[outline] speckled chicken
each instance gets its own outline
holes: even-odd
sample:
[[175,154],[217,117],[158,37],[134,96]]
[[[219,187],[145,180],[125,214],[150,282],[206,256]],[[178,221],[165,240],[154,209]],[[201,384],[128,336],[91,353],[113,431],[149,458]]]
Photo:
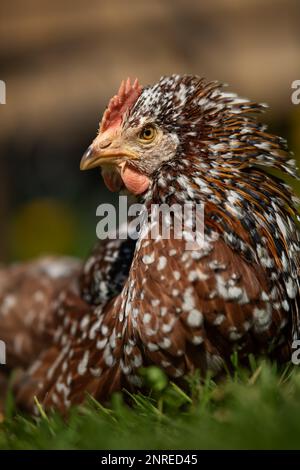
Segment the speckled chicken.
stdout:
[[[54,335],[49,347],[44,350],[17,386],[17,402],[32,409],[35,394],[46,408],[57,408],[65,412],[71,404],[82,403],[87,392],[102,401],[108,400],[112,392],[124,388],[136,390],[143,386],[138,372],[140,367],[154,364],[161,367],[171,379],[180,382],[185,375],[199,368],[203,375],[209,370],[216,375],[221,374],[225,364],[230,367],[230,355],[237,350],[241,361],[246,360],[248,353],[268,355],[280,361],[290,361],[292,340],[299,336],[299,233],[296,225],[297,201],[289,186],[268,170],[276,169],[296,178],[295,163],[283,139],[266,132],[266,127],[257,122],[255,115],[265,107],[226,91],[220,84],[195,77],[175,75],[161,78],[155,85],[142,88],[138,83],[123,82],[117,95],[112,98],[103,116],[98,134],[82,159],[81,170],[100,166],[104,181],[111,190],[118,191],[124,187],[144,204],[145,215],[138,240],[108,240],[97,246],[83,268],[78,289],[61,289],[52,318]],[[187,236],[184,231],[182,238],[158,236],[154,240],[150,233],[152,204],[182,205],[187,203],[203,205],[204,211],[204,242],[196,249],[186,250]],[[175,217],[169,217],[169,226],[174,229]]]

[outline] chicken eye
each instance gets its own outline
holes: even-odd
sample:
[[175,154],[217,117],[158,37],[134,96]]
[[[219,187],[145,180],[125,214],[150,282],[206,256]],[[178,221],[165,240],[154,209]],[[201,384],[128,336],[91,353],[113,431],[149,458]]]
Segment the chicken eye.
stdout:
[[156,135],[156,130],[154,126],[148,125],[147,125],[140,131],[139,135],[139,139],[144,142],[148,143],[153,141]]

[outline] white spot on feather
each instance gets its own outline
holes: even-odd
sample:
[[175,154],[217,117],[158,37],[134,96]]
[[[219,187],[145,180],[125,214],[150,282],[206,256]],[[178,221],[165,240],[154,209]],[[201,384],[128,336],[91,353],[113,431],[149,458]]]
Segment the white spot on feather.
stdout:
[[165,268],[165,267],[167,263],[167,258],[164,256],[160,256],[159,259],[158,263],[157,268],[159,271]]
[[187,318],[187,322],[189,326],[194,327],[198,327],[202,324],[203,320],[203,316],[201,312],[200,311],[196,309],[192,309],[190,313],[188,314]]
[[89,359],[89,352],[87,349],[84,353],[82,360],[79,362],[78,366],[77,371],[79,375],[83,375],[86,373]]
[[147,265],[153,263],[155,258],[154,252],[151,253],[153,254],[148,255],[144,255],[142,259],[143,263]]

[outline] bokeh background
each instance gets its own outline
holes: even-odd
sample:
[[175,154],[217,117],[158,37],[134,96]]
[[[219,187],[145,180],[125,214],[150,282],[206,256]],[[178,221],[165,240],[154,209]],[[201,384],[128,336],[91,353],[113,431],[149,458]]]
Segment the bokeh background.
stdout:
[[123,78],[137,76],[142,84],[154,83],[162,74],[181,73],[192,73],[229,83],[232,90],[250,98],[269,103],[271,108],[264,118],[273,130],[289,139],[291,148],[300,156],[300,105],[296,106],[291,103],[291,83],[300,77],[300,0],[211,0],[207,2],[196,0],[88,0],[1,0],[0,35],[0,78],[7,83],[7,103],[0,107],[0,261],[27,259],[43,253],[61,253],[84,256],[95,240],[96,208],[99,203],[111,199],[111,195],[105,190],[98,171],[80,173],[79,166],[81,155],[96,133],[98,122],[109,98],[114,94]]

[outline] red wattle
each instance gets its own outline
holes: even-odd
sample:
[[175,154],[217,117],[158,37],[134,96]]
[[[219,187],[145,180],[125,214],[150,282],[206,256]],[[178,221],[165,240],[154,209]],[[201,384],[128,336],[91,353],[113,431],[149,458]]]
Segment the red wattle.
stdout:
[[142,194],[148,189],[150,182],[149,178],[147,176],[140,173],[132,167],[125,165],[121,171],[121,176],[124,183],[127,189],[132,193],[136,195]]

